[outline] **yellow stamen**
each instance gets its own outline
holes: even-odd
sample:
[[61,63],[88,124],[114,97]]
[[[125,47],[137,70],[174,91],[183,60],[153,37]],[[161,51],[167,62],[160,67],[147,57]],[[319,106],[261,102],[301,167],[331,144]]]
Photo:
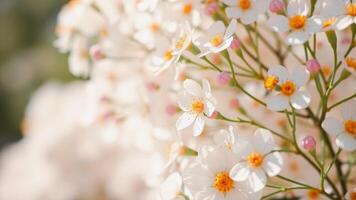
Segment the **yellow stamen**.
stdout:
[[251,3],[250,0],[239,0],[238,3],[239,7],[243,10],[247,10],[251,7]]
[[183,6],[183,10],[182,8],[183,15],[189,15],[191,12],[193,8],[192,4],[190,3],[185,4]]
[[150,28],[152,32],[158,32],[160,29],[160,24],[156,22],[152,22],[150,25]]
[[183,36],[179,38],[179,39],[176,43],[175,47],[178,49],[182,49],[187,39],[187,35],[183,35]]
[[281,86],[281,91],[284,95],[289,96],[290,96],[295,92],[296,86],[296,85],[291,81],[288,80],[284,82]]
[[229,176],[228,172],[223,171],[216,174],[214,184],[215,189],[220,192],[225,194],[226,193],[230,191],[234,188],[235,183]]
[[331,67],[326,65],[325,65],[321,67],[321,72],[322,72],[324,76],[329,76],[331,73]]
[[319,198],[320,194],[320,192],[319,191],[314,189],[310,189],[309,191],[308,189],[307,197],[308,195],[308,199],[313,200],[315,200]]
[[356,191],[352,191],[350,194],[350,200],[356,200]]
[[164,53],[164,60],[167,61],[168,61],[173,58],[173,51],[170,49],[168,50]]
[[351,58],[353,57],[349,57],[345,59],[345,61],[347,65],[347,67],[352,68],[350,69],[356,70],[356,59]]
[[268,90],[273,90],[276,85],[277,85],[278,81],[278,77],[276,77],[272,75],[268,75],[264,82],[264,87]]
[[302,29],[304,27],[306,20],[306,16],[300,15],[296,15],[290,18],[289,19],[289,24],[291,28],[296,29]]
[[346,13],[351,16],[354,17],[356,16],[356,3],[350,3],[346,5]]
[[344,122],[344,127],[345,131],[355,137],[356,137],[356,121],[352,120],[348,120]]
[[193,112],[198,113],[202,113],[204,110],[204,102],[201,100],[196,100],[192,102],[191,107]]
[[211,44],[216,47],[222,44],[223,40],[223,38],[221,34],[216,34],[218,35],[213,36],[210,41]]
[[323,22],[323,28],[325,28],[329,27],[335,23],[337,19],[336,17],[332,17],[327,19]]
[[263,156],[261,154],[254,152],[252,152],[248,157],[247,159],[249,163],[250,166],[255,167],[259,167],[263,162]]

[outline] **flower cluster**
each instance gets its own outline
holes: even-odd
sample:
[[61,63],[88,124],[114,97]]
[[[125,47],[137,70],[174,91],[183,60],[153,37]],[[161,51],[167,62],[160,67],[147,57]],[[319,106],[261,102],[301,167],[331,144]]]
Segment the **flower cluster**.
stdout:
[[[81,93],[69,92],[67,101],[78,101],[80,110],[70,103],[40,101],[35,98],[29,107],[26,117],[25,138],[50,137],[52,132],[69,137],[66,141],[78,148],[83,146],[84,152],[93,165],[97,163],[109,170],[121,165],[119,157],[123,155],[123,166],[133,165],[116,169],[118,176],[95,176],[95,169],[78,170],[70,162],[71,155],[54,157],[59,172],[75,172],[92,177],[93,185],[83,181],[73,182],[86,190],[68,191],[69,199],[80,199],[95,194],[104,199],[214,200],[299,199],[355,199],[356,141],[356,56],[355,52],[356,20],[356,2],[347,0],[138,0],[72,0],[60,11],[56,32],[58,37],[54,44],[62,52],[69,54],[69,70],[74,75],[83,79],[78,89]],[[33,194],[33,199],[40,198],[55,199],[57,193],[51,190],[45,190]],[[41,150],[47,153],[60,149],[55,140],[63,141],[56,135],[51,144]],[[5,192],[0,190],[0,198],[18,199],[16,191]],[[88,144],[79,142],[77,137],[84,137],[82,132],[89,132]],[[49,99],[56,102],[57,92],[48,92]],[[110,149],[105,152],[105,145],[117,147],[117,151]],[[51,120],[48,116],[58,112],[62,113]],[[84,159],[78,162],[82,164],[89,161]],[[108,158],[104,155],[109,154],[116,158]]]

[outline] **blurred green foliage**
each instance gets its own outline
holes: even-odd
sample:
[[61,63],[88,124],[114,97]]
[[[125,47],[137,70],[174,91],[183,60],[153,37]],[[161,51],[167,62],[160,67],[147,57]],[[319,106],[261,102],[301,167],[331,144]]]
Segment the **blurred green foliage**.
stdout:
[[67,1],[63,0],[1,0],[0,3],[0,148],[4,145],[22,138],[20,128],[26,106],[33,92],[42,84],[47,80],[57,80],[66,81],[73,78],[68,72],[66,56],[59,53],[53,46],[53,42],[55,38],[54,29],[56,22],[56,18],[60,9]]

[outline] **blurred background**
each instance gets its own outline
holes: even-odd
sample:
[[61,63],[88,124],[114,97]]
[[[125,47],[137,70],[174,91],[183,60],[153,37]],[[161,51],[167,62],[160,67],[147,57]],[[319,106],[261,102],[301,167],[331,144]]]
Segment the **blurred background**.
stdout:
[[56,21],[56,17],[60,9],[67,1],[65,0],[1,0],[0,3],[0,150],[8,144],[16,141],[21,138],[21,126],[25,109],[32,93],[43,83],[47,80],[58,80],[64,82],[74,79],[68,71],[66,56],[59,53],[53,46],[53,42],[55,38],[54,29]]

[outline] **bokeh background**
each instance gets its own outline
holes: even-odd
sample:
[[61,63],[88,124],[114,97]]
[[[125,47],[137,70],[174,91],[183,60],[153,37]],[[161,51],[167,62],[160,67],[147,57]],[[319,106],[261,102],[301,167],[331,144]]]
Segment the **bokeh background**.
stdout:
[[32,93],[43,83],[47,80],[56,80],[64,82],[74,79],[68,71],[66,55],[60,54],[53,46],[53,42],[55,38],[54,28],[56,23],[56,18],[60,8],[68,1],[64,0],[0,0],[0,149],[7,145],[20,139],[21,137],[21,126],[25,109]]

